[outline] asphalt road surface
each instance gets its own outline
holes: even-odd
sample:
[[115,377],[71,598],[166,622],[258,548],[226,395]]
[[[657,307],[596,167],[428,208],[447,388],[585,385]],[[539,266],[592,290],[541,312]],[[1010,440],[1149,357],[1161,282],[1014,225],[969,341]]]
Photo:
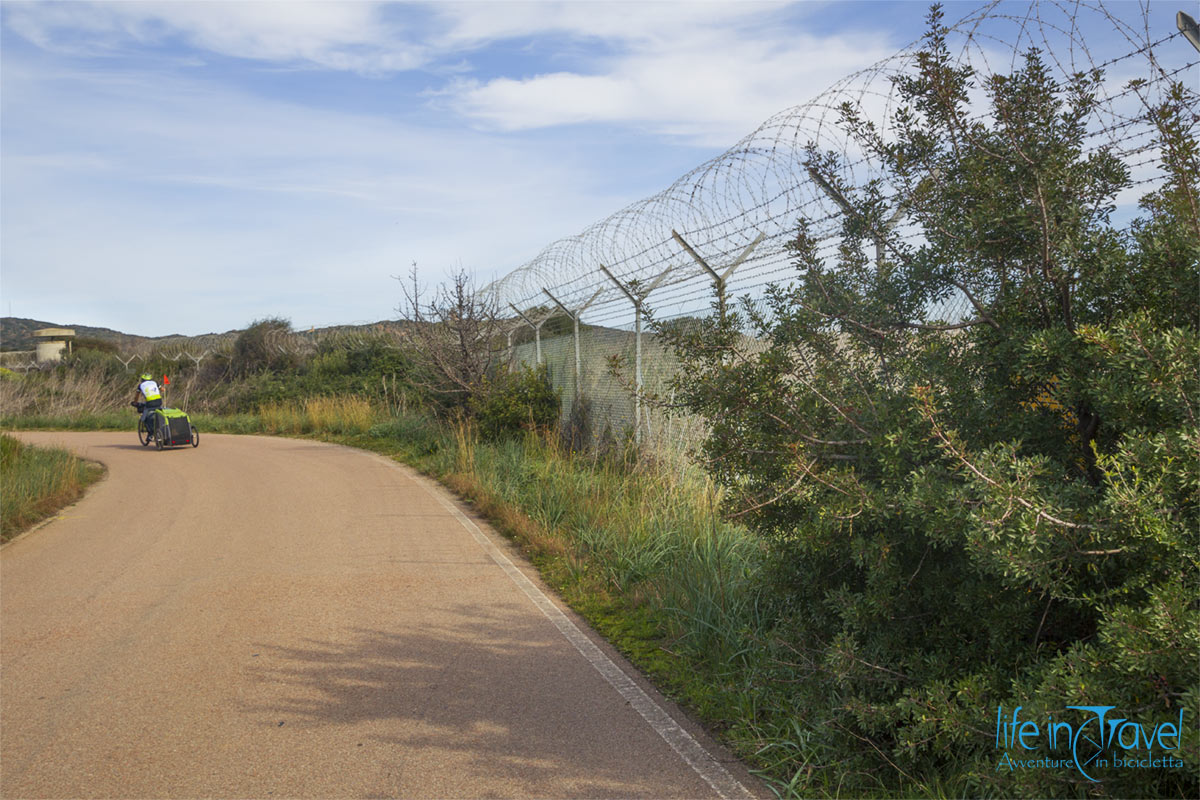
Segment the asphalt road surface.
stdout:
[[109,476],[57,519],[0,549],[0,796],[17,797],[745,797],[762,792],[745,770],[643,681],[633,668],[555,599],[508,544],[435,485],[387,459],[351,449],[302,440],[203,435],[199,447],[160,452],[141,447],[130,433],[22,433],[25,441],[66,446],[109,467]]

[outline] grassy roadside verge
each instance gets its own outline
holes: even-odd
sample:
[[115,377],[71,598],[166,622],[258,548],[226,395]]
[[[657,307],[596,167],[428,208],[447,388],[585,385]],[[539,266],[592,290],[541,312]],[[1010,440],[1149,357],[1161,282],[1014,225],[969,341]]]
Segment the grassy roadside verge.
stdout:
[[105,471],[101,465],[83,460],[64,450],[30,446],[6,435],[0,434],[0,477],[5,488],[0,495],[0,543],[6,542],[80,497],[88,486],[100,478]]
[[[439,481],[471,503],[530,558],[548,584],[597,631],[628,656],[660,689],[687,708],[784,795],[800,764],[810,761],[794,734],[795,712],[772,686],[772,665],[761,643],[770,633],[769,600],[760,593],[764,554],[759,542],[718,517],[718,490],[692,469],[645,463],[626,451],[601,457],[564,451],[552,437],[527,436],[518,440],[482,441],[468,428],[447,426],[423,415],[379,418],[366,403],[348,397],[270,406],[258,414],[223,417],[192,416],[201,433],[251,433],[308,436],[373,451],[404,462]],[[84,419],[2,418],[1,427],[103,428],[132,431],[133,414],[116,413]],[[808,782],[805,794],[827,794]]]

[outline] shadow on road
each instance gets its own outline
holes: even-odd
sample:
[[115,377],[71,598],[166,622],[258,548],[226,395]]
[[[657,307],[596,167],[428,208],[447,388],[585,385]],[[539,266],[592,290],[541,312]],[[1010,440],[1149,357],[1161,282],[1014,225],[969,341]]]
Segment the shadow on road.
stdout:
[[429,792],[421,764],[454,770],[458,781],[437,786],[439,795],[472,785],[489,795],[601,797],[676,796],[695,788],[679,784],[686,766],[675,758],[674,780],[661,769],[665,744],[547,623],[502,607],[440,609],[438,618],[460,621],[390,631],[355,629],[346,638],[353,643],[337,647],[315,642],[287,647],[261,643],[260,681],[276,684],[277,702],[246,708],[271,727],[288,718],[288,724],[320,726],[389,721],[376,740],[391,746],[404,767],[398,784],[380,788],[383,793]]
[[[134,450],[152,452],[159,452],[152,444],[143,446],[135,442],[131,444],[109,444],[89,445],[93,449],[100,450],[104,449],[127,450]],[[181,451],[194,449],[189,445],[167,447],[161,452]]]

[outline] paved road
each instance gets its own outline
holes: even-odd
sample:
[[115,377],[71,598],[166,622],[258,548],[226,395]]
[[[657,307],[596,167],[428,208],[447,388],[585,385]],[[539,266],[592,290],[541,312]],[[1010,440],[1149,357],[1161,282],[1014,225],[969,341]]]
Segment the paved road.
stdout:
[[543,590],[531,570],[499,538],[428,481],[381,457],[314,441],[205,435],[199,447],[159,453],[139,446],[131,433],[21,433],[27,442],[63,444],[110,467],[108,477],[59,519],[0,549],[0,794],[4,797],[742,797],[753,779],[635,675],[635,671]]

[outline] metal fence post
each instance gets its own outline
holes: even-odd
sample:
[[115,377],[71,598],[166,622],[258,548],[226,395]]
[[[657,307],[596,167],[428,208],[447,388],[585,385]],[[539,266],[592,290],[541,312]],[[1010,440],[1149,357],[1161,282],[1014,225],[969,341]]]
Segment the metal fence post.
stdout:
[[644,287],[635,281],[627,285],[618,280],[602,263],[599,268],[633,304],[635,313],[635,444],[640,446],[642,421],[641,410],[641,402],[643,390],[642,361],[642,316],[644,300],[666,277],[676,267],[668,267],[652,281]]
[[766,237],[764,233],[760,233],[729,266],[719,273],[700,256],[678,232],[672,229],[672,236],[676,241],[713,279],[714,287],[718,297],[718,313],[720,320],[724,322],[726,314],[726,288],[728,277],[748,258],[751,253]]
[[543,292],[565,313],[573,320],[573,330],[575,365],[575,387],[574,396],[577,401],[581,391],[581,361],[579,327],[581,315],[599,296],[603,290],[599,288],[587,302],[573,311],[571,310],[547,289],[543,288]]
[[[886,263],[886,236],[895,227],[906,212],[906,202],[901,202],[888,220],[882,224],[884,229],[875,231],[873,235],[876,252],[876,268],[880,275],[884,275]],[[855,215],[859,213],[842,193],[811,166],[807,166],[806,170],[812,179],[842,210],[846,215]]]
[[1179,11],[1176,18],[1177,28],[1193,46],[1200,53],[1200,27],[1194,19],[1183,11]]
[[510,369],[515,365],[515,351],[513,347],[512,340],[513,333],[519,328],[521,323],[517,323],[511,326],[510,326],[506,334],[507,361]]
[[541,365],[542,361],[542,357],[540,337],[540,330],[543,324],[550,319],[550,315],[545,316],[539,321],[535,323],[525,314],[518,309],[515,305],[509,303],[510,307],[528,324],[534,329],[535,335],[535,361],[537,365]]

